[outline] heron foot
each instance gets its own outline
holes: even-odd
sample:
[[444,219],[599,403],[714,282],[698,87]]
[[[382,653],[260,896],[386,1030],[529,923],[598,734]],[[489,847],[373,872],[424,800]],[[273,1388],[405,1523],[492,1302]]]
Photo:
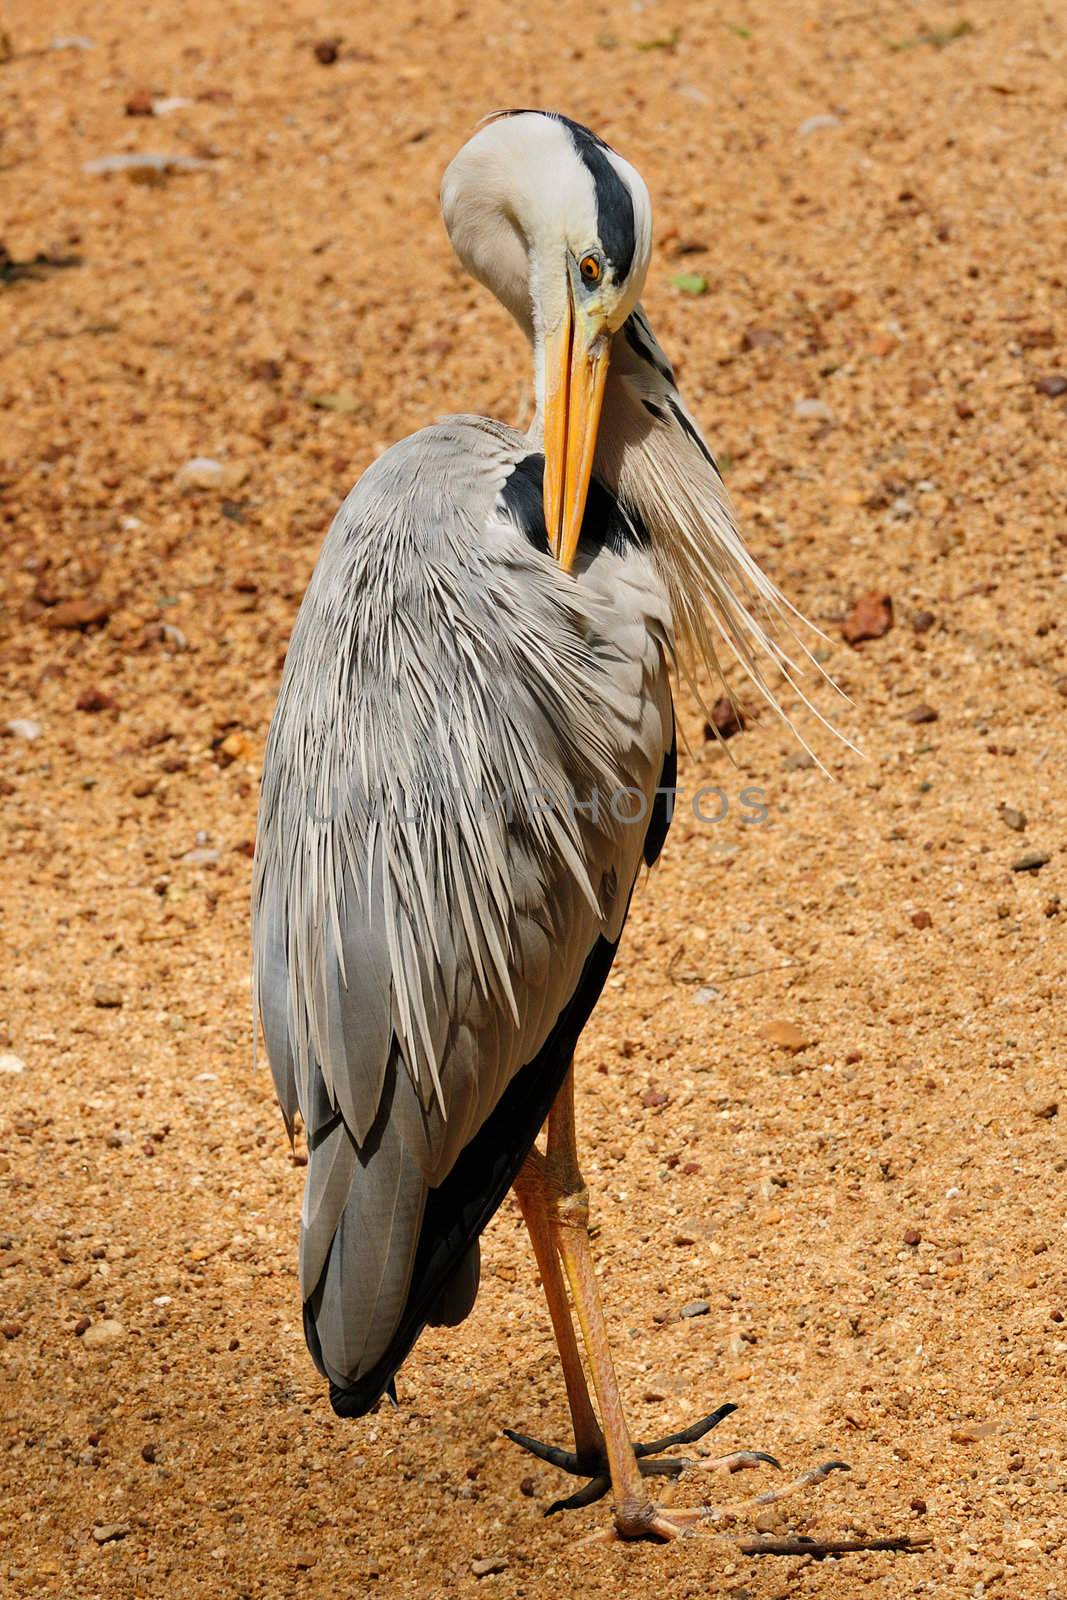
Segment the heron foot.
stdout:
[[[780,1467],[774,1457],[762,1451],[738,1450],[716,1458],[691,1458],[683,1456],[661,1456],[663,1452],[673,1447],[695,1444],[737,1408],[728,1402],[687,1428],[649,1442],[634,1442],[633,1451],[642,1477],[660,1476],[675,1480],[688,1470],[715,1471],[729,1474],[764,1464]],[[606,1452],[576,1452],[549,1445],[508,1428],[504,1435],[537,1458],[573,1476],[587,1478],[587,1482],[573,1494],[548,1505],[545,1516],[594,1504],[612,1489]],[[623,1537],[655,1536],[673,1538],[710,1514],[703,1509],[676,1512],[682,1523],[669,1532],[665,1520],[677,1514],[649,1503],[633,1515],[633,1530],[619,1534]]]

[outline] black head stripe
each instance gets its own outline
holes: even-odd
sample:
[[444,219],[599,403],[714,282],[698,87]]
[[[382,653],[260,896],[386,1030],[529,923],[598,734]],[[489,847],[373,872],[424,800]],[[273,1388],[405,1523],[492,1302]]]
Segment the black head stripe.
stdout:
[[568,129],[578,155],[592,177],[595,189],[599,239],[607,259],[613,270],[616,284],[621,284],[630,273],[636,248],[636,227],[632,196],[628,187],[609,158],[610,147],[587,128],[557,113],[557,119]]

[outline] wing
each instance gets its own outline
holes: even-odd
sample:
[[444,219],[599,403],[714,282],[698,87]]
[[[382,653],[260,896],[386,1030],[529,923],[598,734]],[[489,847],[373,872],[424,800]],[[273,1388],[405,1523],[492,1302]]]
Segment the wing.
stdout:
[[665,659],[671,647],[666,602],[639,534],[601,494],[577,583],[560,572],[515,496],[528,447],[507,429],[456,418],[396,445],[362,477],[331,527],[294,630],[264,765],[254,896],[255,995],[281,1106],[290,1127],[298,1111],[306,1126],[309,1154],[299,1258],[308,1342],[340,1409],[363,1411],[378,1397],[426,1320],[457,1320],[471,1306],[478,1273],[471,1249],[533,1142],[605,977],[622,927],[673,729]]

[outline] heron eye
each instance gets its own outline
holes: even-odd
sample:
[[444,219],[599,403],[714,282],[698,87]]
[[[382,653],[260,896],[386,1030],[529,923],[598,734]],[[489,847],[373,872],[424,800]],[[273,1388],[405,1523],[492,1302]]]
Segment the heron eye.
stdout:
[[582,258],[579,264],[579,270],[584,281],[591,284],[597,283],[601,276],[601,265],[596,256],[589,254]]

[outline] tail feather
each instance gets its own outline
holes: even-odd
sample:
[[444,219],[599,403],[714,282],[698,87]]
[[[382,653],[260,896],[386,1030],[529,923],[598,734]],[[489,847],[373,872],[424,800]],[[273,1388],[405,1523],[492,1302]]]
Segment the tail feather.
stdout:
[[310,1149],[301,1242],[301,1277],[305,1295],[304,1324],[309,1347],[319,1370],[335,1384],[345,1386],[357,1382],[376,1366],[390,1343],[407,1301],[428,1191],[419,1157],[425,1145],[419,1136],[420,1109],[408,1076],[394,1059],[378,1117],[369,1137],[358,1151],[342,1119]]

